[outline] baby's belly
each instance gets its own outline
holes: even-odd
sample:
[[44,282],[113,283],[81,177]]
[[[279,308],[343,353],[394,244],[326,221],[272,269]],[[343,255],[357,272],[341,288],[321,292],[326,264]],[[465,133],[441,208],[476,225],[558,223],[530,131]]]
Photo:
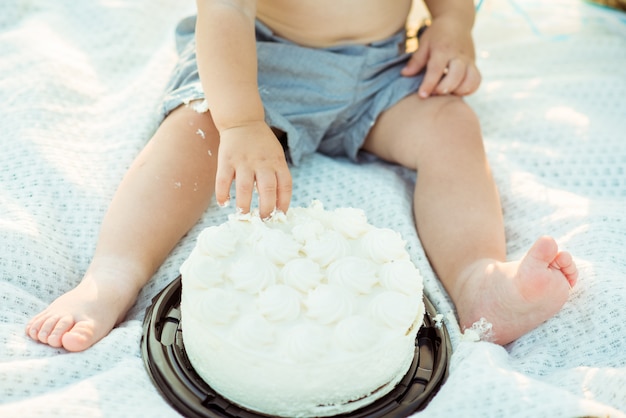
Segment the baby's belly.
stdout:
[[405,26],[407,18],[411,5],[411,0],[258,0],[257,17],[278,35],[301,45],[316,47],[324,47],[342,44],[364,44],[384,39],[392,35]]

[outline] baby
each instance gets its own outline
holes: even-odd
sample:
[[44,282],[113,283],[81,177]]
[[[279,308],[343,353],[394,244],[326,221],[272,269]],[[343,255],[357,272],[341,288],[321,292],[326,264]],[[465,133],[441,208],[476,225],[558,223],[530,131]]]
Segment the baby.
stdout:
[[540,237],[521,260],[507,261],[500,200],[486,159],[478,119],[461,98],[475,91],[480,83],[471,33],[474,20],[473,0],[425,0],[432,19],[414,53],[406,53],[405,27],[412,0],[197,0],[197,17],[182,20],[177,30],[180,59],[164,98],[164,121],[125,175],[104,218],[95,254],[81,282],[28,322],[26,332],[33,340],[72,351],[83,351],[103,338],[124,318],[140,291],[176,244],[200,218],[214,195],[219,205],[228,203],[233,182],[237,209],[248,213],[255,188],[262,217],[275,210],[288,211],[292,192],[291,167],[314,152],[347,156],[357,162],[361,150],[418,172],[414,196],[415,227],[432,266],[454,303],[462,330],[484,318],[493,325],[490,341],[506,345],[554,315],[565,303],[579,273],[570,254],[559,250],[554,238]]

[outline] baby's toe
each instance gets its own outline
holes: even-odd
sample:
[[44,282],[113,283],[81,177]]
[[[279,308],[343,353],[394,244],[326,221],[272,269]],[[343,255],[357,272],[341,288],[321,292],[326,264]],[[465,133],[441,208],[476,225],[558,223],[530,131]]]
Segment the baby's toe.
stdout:
[[59,319],[58,315],[51,315],[44,319],[39,327],[37,332],[36,339],[42,342],[47,344],[48,338],[52,332],[56,325]]
[[90,321],[82,321],[76,323],[73,327],[70,332],[65,333],[62,337],[62,344],[65,349],[73,352],[85,350],[91,346],[99,339],[94,332],[94,324]]
[[58,319],[54,327],[50,332],[46,343],[53,347],[58,348],[62,346],[62,339],[65,334],[70,331],[75,322],[71,316],[64,316]]

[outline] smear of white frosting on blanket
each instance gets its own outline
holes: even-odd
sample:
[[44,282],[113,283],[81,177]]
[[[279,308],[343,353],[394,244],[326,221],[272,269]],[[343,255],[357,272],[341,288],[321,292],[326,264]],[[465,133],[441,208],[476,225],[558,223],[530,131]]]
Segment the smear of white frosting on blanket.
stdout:
[[470,328],[465,329],[461,339],[463,341],[473,342],[484,341],[491,341],[493,336],[493,325],[484,318],[481,317],[478,321],[474,322]]

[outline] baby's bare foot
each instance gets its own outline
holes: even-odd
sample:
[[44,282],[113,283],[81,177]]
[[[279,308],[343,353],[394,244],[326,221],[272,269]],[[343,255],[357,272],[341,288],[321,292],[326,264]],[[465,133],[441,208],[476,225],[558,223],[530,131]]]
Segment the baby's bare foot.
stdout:
[[576,284],[578,271],[571,255],[566,252],[560,252],[556,242],[550,237],[539,238],[521,261],[504,263],[491,260],[484,260],[473,265],[469,271],[455,301],[462,329],[468,329],[482,318],[492,325],[488,340],[500,344],[508,344],[536,327],[557,313],[568,299],[570,289]]
[[135,300],[137,292],[132,286],[109,281],[104,285],[88,274],[78,286],[58,298],[45,309],[34,317],[26,326],[26,334],[34,340],[47,344],[53,347],[62,347],[69,351],[82,351],[90,347],[108,334],[122,319]]

